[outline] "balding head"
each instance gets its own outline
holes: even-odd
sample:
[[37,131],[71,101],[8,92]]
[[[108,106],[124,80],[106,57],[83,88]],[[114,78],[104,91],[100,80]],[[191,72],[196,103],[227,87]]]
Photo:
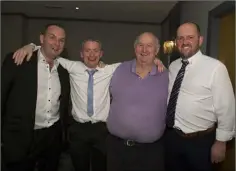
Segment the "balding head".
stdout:
[[182,58],[187,58],[191,57],[198,52],[203,42],[203,38],[200,34],[200,30],[198,25],[194,23],[190,22],[187,22],[183,24],[178,27],[177,32],[176,42],[177,46]]
[[153,33],[149,32],[145,32],[143,33],[138,36],[137,37],[134,43],[134,47],[136,47],[136,46],[140,41],[141,38],[147,36],[153,38],[153,41],[157,49],[159,49],[160,45],[159,40]]
[[160,47],[158,38],[152,33],[148,32],[145,32],[141,34],[136,38],[134,45],[136,57],[138,63],[144,65],[152,65],[156,55],[158,54],[159,48]]
[[178,35],[178,30],[182,28],[182,27],[186,27],[187,26],[192,27],[194,29],[196,29],[194,30],[198,33],[199,37],[201,35],[200,30],[200,29],[199,25],[193,22],[186,22],[182,24],[178,27],[177,32]]

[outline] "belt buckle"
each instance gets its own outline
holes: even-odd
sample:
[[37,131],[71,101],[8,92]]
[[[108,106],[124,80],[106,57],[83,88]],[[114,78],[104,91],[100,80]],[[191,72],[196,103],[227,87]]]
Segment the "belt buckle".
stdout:
[[135,142],[132,140],[127,140],[125,144],[130,147],[135,145]]

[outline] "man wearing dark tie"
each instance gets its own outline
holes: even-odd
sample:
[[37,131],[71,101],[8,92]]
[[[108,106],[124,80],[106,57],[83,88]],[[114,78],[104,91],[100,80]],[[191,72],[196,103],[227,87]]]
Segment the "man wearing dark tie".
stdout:
[[213,163],[218,163],[224,160],[226,149],[226,142],[232,139],[235,133],[235,100],[231,82],[226,68],[224,64],[217,60],[201,53],[200,48],[203,42],[203,38],[200,33],[200,29],[198,25],[191,22],[182,24],[178,29],[176,41],[178,49],[180,53],[181,57],[170,64],[169,71],[169,99],[167,111],[167,129],[165,137],[166,153],[166,167],[167,171],[213,171]]
[[1,70],[2,84],[1,82],[2,128],[2,155],[5,167],[9,171],[34,171],[36,164],[39,171],[57,171],[57,168],[61,150],[63,131],[66,125],[66,119],[67,115],[70,89],[69,78],[68,72],[59,64],[56,58],[63,51],[65,40],[65,32],[63,28],[56,24],[51,24],[46,26],[44,30],[40,36],[41,48],[37,51],[33,53],[32,61],[26,62],[19,66],[15,64],[11,53],[6,57]]

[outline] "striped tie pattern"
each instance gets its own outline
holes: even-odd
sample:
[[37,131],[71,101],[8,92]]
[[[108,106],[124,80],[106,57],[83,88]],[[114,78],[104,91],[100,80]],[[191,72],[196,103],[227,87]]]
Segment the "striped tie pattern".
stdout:
[[185,61],[182,60],[182,66],[179,71],[176,77],[171,93],[169,100],[169,101],[167,109],[167,116],[166,121],[167,127],[171,127],[170,128],[174,126],[175,113],[177,101],[179,92],[182,82],[185,72],[186,66],[190,63],[187,60]]

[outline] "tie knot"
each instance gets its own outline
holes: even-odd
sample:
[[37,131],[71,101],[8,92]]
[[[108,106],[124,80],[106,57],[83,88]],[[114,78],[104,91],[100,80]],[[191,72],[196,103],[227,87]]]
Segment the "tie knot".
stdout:
[[187,60],[182,60],[182,64],[185,66],[187,66],[189,63],[189,61]]
[[90,75],[94,75],[94,73],[98,70],[95,69],[91,69],[93,70],[87,70],[88,74]]

